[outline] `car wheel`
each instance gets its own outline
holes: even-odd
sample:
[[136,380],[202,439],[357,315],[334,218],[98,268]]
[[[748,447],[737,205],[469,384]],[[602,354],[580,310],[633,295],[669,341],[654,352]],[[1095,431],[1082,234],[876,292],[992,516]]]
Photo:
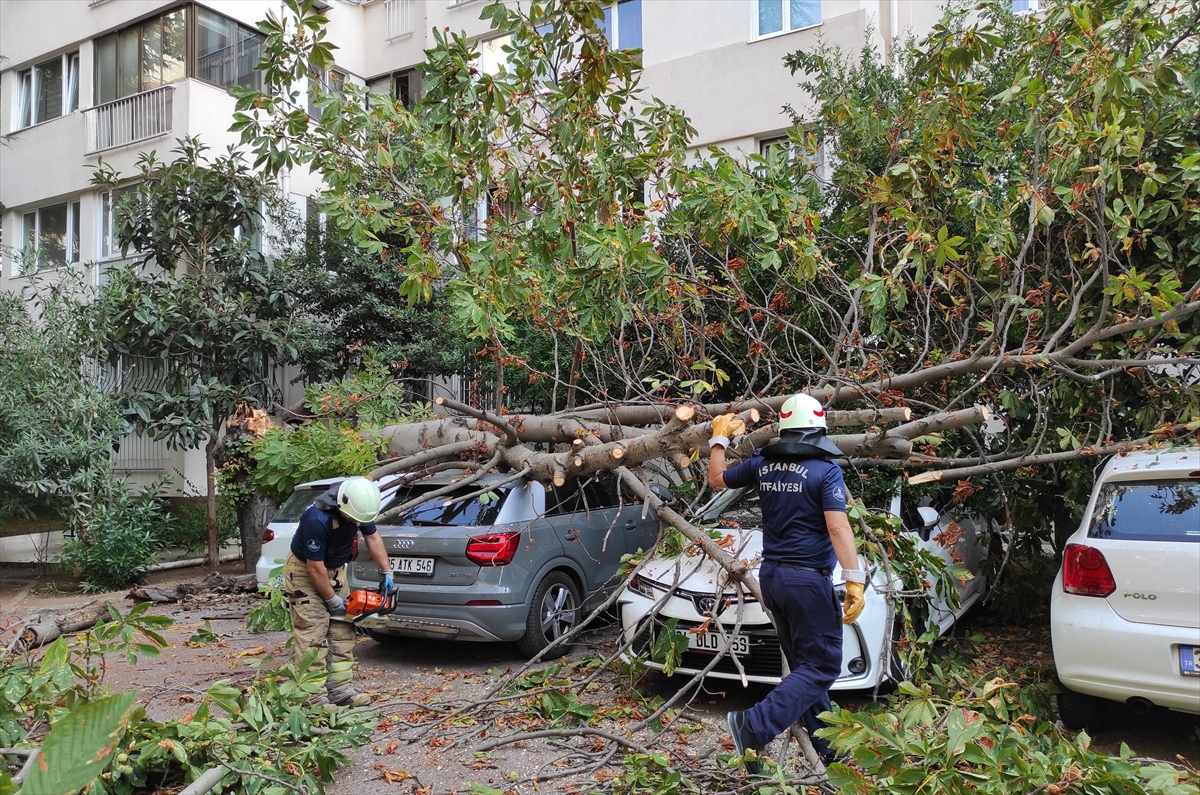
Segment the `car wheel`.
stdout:
[[516,643],[522,654],[532,657],[575,627],[581,600],[576,586],[572,579],[563,572],[555,571],[547,575],[537,587],[530,605],[525,633]]
[[1104,725],[1106,714],[1106,706],[1103,700],[1093,696],[1064,689],[1057,695],[1059,714],[1065,726],[1072,731],[1086,730],[1093,731],[1100,728]]

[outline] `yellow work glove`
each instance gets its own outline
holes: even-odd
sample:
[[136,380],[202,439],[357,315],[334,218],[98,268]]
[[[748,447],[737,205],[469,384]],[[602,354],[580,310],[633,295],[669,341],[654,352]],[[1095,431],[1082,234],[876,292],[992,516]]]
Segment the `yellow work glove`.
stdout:
[[734,414],[729,414],[721,415],[713,419],[710,425],[712,436],[710,443],[710,449],[716,446],[729,447],[730,439],[745,434],[745,423]]
[[860,616],[865,606],[864,583],[854,582],[845,582],[846,593],[843,605],[843,623],[848,625],[854,623]]

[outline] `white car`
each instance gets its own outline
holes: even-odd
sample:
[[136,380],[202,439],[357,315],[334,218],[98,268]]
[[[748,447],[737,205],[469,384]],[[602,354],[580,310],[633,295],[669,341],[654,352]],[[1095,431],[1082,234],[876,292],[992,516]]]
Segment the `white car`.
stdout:
[[1096,727],[1103,722],[1105,700],[1127,702],[1138,712],[1147,711],[1152,704],[1183,712],[1200,713],[1200,446],[1163,451],[1143,451],[1111,459],[1098,477],[1080,527],[1068,540],[1051,596],[1052,649],[1059,679],[1064,688],[1059,697],[1060,716],[1070,729]]
[[[760,603],[744,600],[741,627],[735,635],[737,600],[732,588],[725,587],[724,570],[707,556],[685,554],[674,557],[656,556],[627,584],[618,601],[624,636],[652,669],[662,670],[664,666],[650,658],[649,649],[656,633],[666,619],[677,619],[676,632],[686,632],[690,644],[675,671],[688,677],[704,669],[720,649],[731,643],[733,652],[745,673],[745,681],[778,685],[783,673],[783,659],[777,636]],[[947,532],[951,520],[929,507],[903,506],[898,492],[887,505],[868,505],[901,517],[906,532],[918,534],[920,544],[942,559],[973,573],[965,582],[953,579],[960,592],[960,606],[951,611],[943,600],[932,599],[930,617],[941,634],[986,591],[980,567],[987,552],[986,526],[981,520],[961,519],[956,524],[963,530]],[[890,576],[879,567],[870,571],[864,611],[858,621],[843,628],[843,668],[833,690],[863,689],[902,679],[892,645],[887,644],[889,629],[897,625],[896,615],[880,590],[886,590]],[[750,562],[756,574],[761,561],[762,535],[757,491],[752,488],[723,491],[700,512],[703,522],[737,523],[738,527],[720,527],[726,535],[719,543],[738,558]],[[742,682],[743,676],[729,656],[724,656],[707,677]],[[724,631],[688,632],[704,623],[715,612]],[[839,601],[845,596],[840,566],[832,574]],[[939,539],[957,539],[953,551],[939,543]],[[653,607],[666,597],[656,616]],[[864,559],[859,567],[869,569]]]
[[[298,484],[292,494],[280,507],[274,517],[264,530],[261,537],[262,542],[261,553],[256,565],[256,578],[259,588],[281,585],[281,570],[298,526],[301,515],[332,485],[341,482],[345,477],[334,477]],[[394,494],[394,488],[390,492],[387,486],[396,480],[397,476],[393,475],[380,480],[385,506],[388,498]]]

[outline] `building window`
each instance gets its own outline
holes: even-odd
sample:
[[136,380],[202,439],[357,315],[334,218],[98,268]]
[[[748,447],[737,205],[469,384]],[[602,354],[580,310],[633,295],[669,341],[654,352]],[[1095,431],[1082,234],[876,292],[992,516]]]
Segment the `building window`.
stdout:
[[480,71],[484,74],[495,76],[507,63],[508,53],[504,52],[504,47],[511,47],[512,35],[508,34],[479,42],[480,62]]
[[764,36],[785,31],[791,31],[820,24],[821,20],[820,0],[757,0],[758,22],[758,36]]
[[309,71],[308,114],[315,119],[321,115],[321,110],[317,104],[319,97],[318,90],[324,94],[333,95],[340,98],[344,96],[345,86],[349,77],[346,73],[336,69],[318,70],[314,68]]
[[75,111],[78,106],[79,53],[73,52],[51,58],[17,74],[17,108],[15,129],[21,129],[57,118]]
[[100,258],[111,258],[119,255],[115,225],[117,206],[122,197],[136,187],[131,185],[101,195],[101,209],[99,230],[100,234],[99,248]]
[[417,70],[408,70],[395,75],[393,79],[393,97],[409,110],[413,110],[420,98],[421,76]]
[[622,0],[605,8],[605,13],[602,25],[605,35],[611,47],[622,50],[642,49],[642,0]]
[[78,262],[80,255],[79,233],[80,229],[80,202],[76,200],[37,208],[23,213],[23,241],[22,272],[26,273]]
[[759,155],[771,164],[776,164],[787,161],[806,161],[810,169],[804,179],[814,179],[820,182],[824,177],[825,158],[823,144],[819,145],[815,151],[809,152],[805,147],[793,144],[787,136],[780,136],[759,140]]
[[262,90],[262,72],[257,68],[262,56],[264,38],[261,33],[201,7],[196,6],[196,78],[221,87],[237,85]]
[[1014,14],[1031,13],[1037,13],[1040,9],[1040,0],[1012,0],[1012,10]]
[[187,9],[178,8],[98,39],[95,44],[95,80],[97,105],[149,90],[180,80],[187,76]]
[[[264,38],[259,32],[199,6],[177,8],[95,40],[95,69],[96,101],[101,104],[151,90],[191,76],[220,87],[239,85],[262,89],[262,76],[258,69]],[[189,61],[189,20],[194,20],[193,44],[195,60]]]

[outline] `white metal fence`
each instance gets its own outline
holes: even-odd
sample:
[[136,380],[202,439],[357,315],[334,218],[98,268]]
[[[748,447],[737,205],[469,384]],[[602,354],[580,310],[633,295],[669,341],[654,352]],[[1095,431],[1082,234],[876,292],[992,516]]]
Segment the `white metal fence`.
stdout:
[[412,14],[412,0],[385,0],[385,7],[387,19],[387,40],[389,41],[407,36],[413,33]]
[[113,459],[115,469],[125,471],[166,472],[172,464],[171,453],[165,441],[157,441],[139,432],[129,434],[120,440],[118,450]]
[[172,99],[174,86],[169,85],[86,109],[84,113],[86,136],[86,154],[91,154],[160,136],[170,132],[172,127]]

